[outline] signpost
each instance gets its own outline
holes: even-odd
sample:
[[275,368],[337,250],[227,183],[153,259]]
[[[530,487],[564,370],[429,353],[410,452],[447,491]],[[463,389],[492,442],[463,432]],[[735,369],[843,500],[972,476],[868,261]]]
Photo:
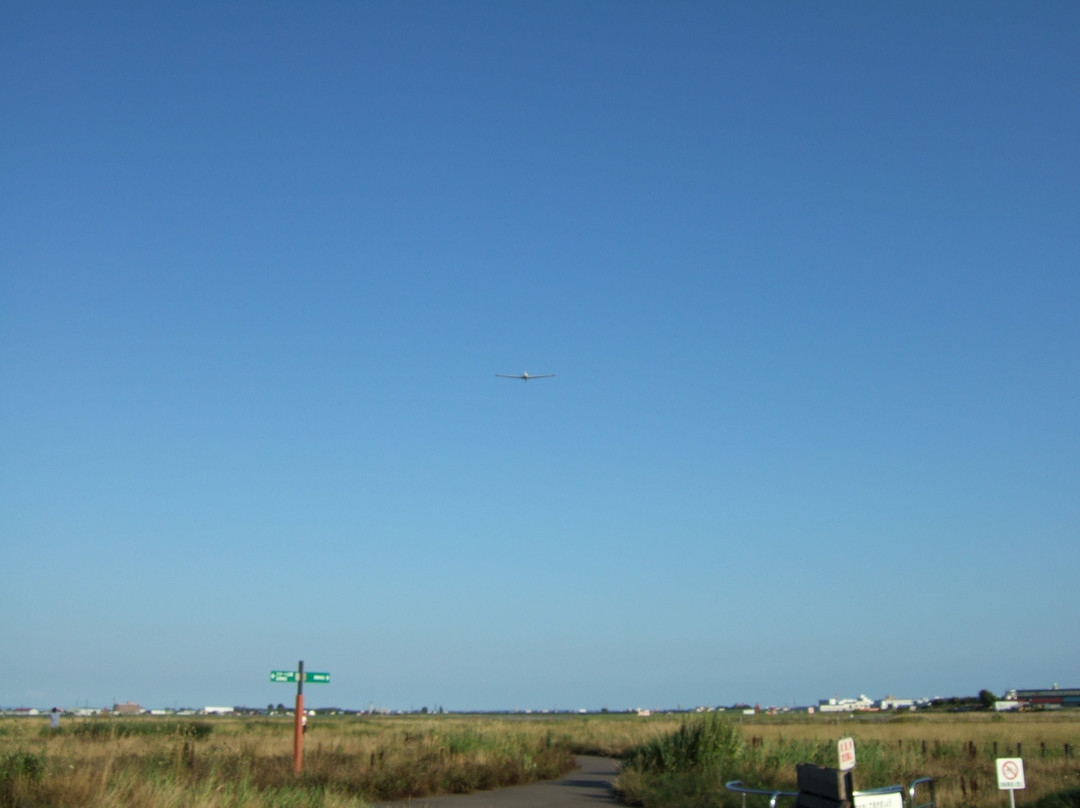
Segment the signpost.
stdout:
[[303,683],[320,683],[329,684],[331,674],[323,672],[309,672],[305,673],[303,660],[299,660],[298,671],[270,671],[270,681],[277,683],[297,683],[297,689],[294,726],[294,772],[300,774],[302,767],[302,749],[304,705],[303,700]]
[[1010,808],[1015,808],[1015,790],[1026,789],[1024,770],[1022,758],[998,758],[995,765],[999,790],[1009,790]]
[[[277,683],[290,683],[297,682],[299,677],[297,671],[271,671],[270,676],[270,681]],[[330,673],[305,672],[303,676],[303,681],[307,683],[330,683]]]

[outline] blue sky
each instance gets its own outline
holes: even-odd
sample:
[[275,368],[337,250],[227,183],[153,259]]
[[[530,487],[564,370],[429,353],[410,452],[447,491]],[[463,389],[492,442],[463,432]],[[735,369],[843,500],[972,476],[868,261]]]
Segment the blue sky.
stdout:
[[[371,3],[5,3],[0,17],[0,541],[0,705],[52,707],[132,701],[153,707],[290,703],[293,689],[268,683],[270,669],[330,671],[332,684],[307,688],[311,706],[474,709],[810,703],[833,694],[919,697],[1072,683],[1080,676],[1077,606],[1080,352],[1080,86],[1075,79],[1080,7],[1073,3],[375,2]],[[494,376],[524,371],[558,376],[527,384]]]

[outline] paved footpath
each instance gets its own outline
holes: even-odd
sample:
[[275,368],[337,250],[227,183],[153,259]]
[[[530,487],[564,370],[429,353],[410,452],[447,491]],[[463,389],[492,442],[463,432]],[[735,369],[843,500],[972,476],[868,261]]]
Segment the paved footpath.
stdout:
[[616,805],[612,787],[616,774],[617,762],[610,758],[590,756],[577,756],[579,768],[557,780],[466,794],[444,795],[396,802],[376,803],[377,808],[608,808]]

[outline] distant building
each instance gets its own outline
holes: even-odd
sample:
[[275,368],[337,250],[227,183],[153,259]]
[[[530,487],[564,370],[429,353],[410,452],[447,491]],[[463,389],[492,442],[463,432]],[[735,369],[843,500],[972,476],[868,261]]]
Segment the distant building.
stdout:
[[1036,689],[1008,691],[1005,696],[1007,701],[1017,701],[1026,706],[1045,709],[1060,709],[1064,707],[1080,707],[1080,688],[1060,688],[1055,684],[1051,689]]
[[114,704],[113,709],[113,714],[124,716],[141,715],[144,711],[137,703],[129,702],[128,703]]
[[202,713],[209,715],[225,715],[235,713],[235,707],[220,707],[208,706],[203,708]]
[[823,713],[830,712],[844,712],[865,711],[875,709],[875,702],[864,695],[860,695],[858,699],[853,699],[849,698],[841,699],[834,698],[830,699],[823,699],[819,701],[818,710]]
[[881,710],[912,709],[917,706],[917,701],[913,699],[901,699],[889,697],[878,702]]

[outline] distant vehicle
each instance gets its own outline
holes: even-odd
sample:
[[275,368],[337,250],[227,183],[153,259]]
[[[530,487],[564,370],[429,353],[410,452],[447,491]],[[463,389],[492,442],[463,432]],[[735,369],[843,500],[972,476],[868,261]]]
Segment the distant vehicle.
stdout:
[[498,377],[520,379],[524,381],[527,381],[531,379],[550,378],[555,376],[557,374],[545,374],[531,375],[527,373],[524,373],[519,375],[501,374],[494,374]]

